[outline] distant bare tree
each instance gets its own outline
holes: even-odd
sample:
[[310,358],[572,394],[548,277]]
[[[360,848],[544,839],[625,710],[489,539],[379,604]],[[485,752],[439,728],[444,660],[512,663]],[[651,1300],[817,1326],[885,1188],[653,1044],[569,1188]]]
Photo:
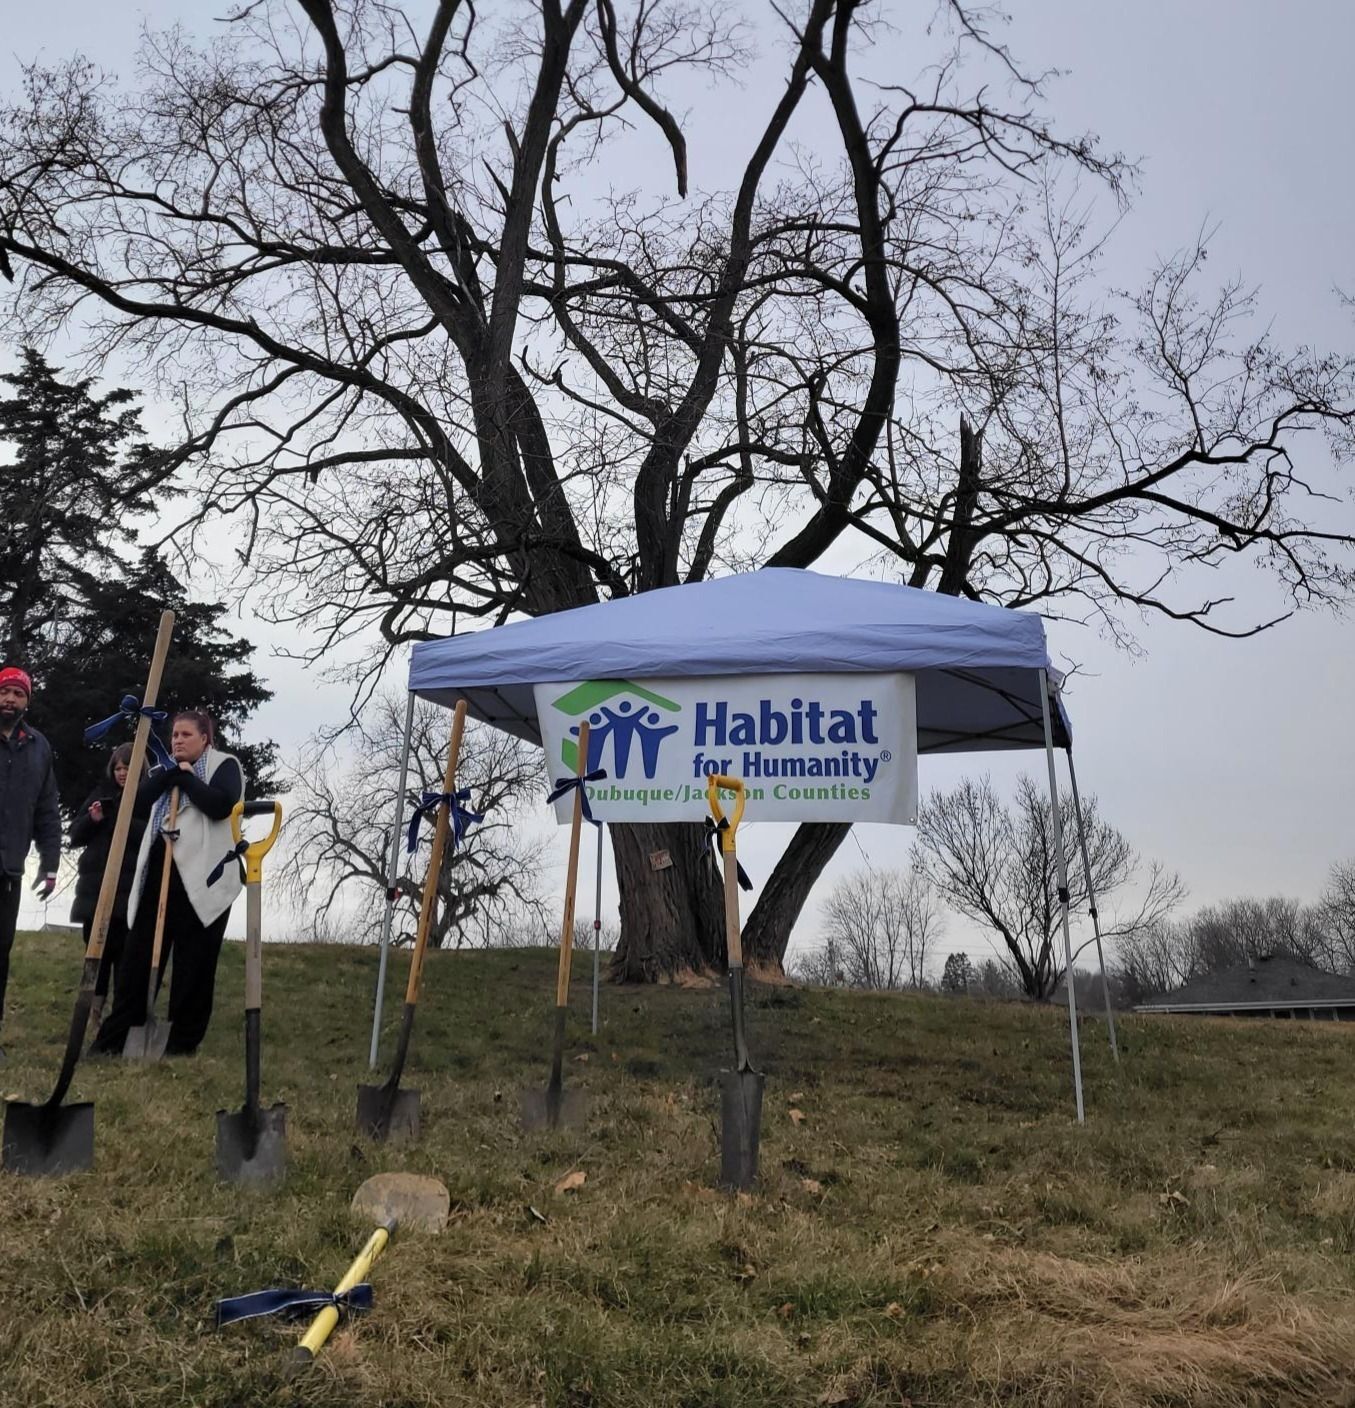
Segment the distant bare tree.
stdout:
[[1333,865],[1317,905],[1313,923],[1321,937],[1321,945],[1326,967],[1339,972],[1355,972],[1355,859]]
[[[949,794],[933,793],[920,808],[918,826],[919,864],[955,911],[993,933],[1006,951],[1001,953],[1028,996],[1042,1000],[1051,995],[1063,974],[1062,945],[1056,943],[1059,915],[1057,864],[1049,799],[1029,776],[1020,777],[1013,808],[998,798],[989,779],[967,780]],[[1105,910],[1108,901],[1128,886],[1139,871],[1139,859],[1123,835],[1100,817],[1095,797],[1083,798],[1087,846],[1097,902],[1107,939],[1136,932],[1159,921],[1177,905],[1185,892],[1180,879],[1151,864],[1136,906],[1114,917]],[[1065,820],[1070,902],[1075,909],[1087,905],[1087,884],[1072,829]],[[1073,816],[1071,796],[1061,802],[1064,818]]]
[[884,990],[925,987],[929,955],[944,926],[933,886],[917,869],[856,870],[835,885],[824,905],[826,944],[832,971],[842,974],[837,981],[854,987]]
[[[404,717],[404,696],[393,691],[376,697],[338,745],[323,737],[314,740],[294,769],[281,880],[315,936],[374,942],[382,920]],[[537,886],[545,841],[525,838],[520,824],[531,802],[541,796],[545,783],[538,751],[514,737],[474,723],[467,728],[457,779],[458,788],[470,788],[469,810],[484,813],[484,822],[469,829],[463,846],[446,848],[429,942],[433,947],[494,946],[508,932],[545,924],[545,908]],[[423,702],[416,704],[406,796],[401,806],[401,859],[394,929],[397,943],[413,937],[427,868],[432,821],[420,827],[421,844],[409,855],[402,832],[424,791],[441,791],[451,719],[447,710]]]
[[1113,961],[1113,966],[1126,1000],[1131,1004],[1142,1002],[1182,986],[1199,972],[1199,956],[1193,945],[1189,923],[1165,919],[1120,938]]
[[1311,906],[1291,897],[1235,898],[1205,907],[1181,921],[1158,923],[1120,938],[1115,969],[1128,1001],[1139,1002],[1176,990],[1195,977],[1243,964],[1255,958],[1283,952],[1325,971],[1341,973],[1355,971],[1355,862],[1334,866],[1319,902]]
[[846,970],[840,960],[840,951],[837,942],[830,937],[820,944],[799,954],[793,959],[789,969],[790,975],[798,981],[814,986],[827,987],[845,986],[847,981]]
[[1012,1000],[1024,997],[1021,985],[1013,975],[1011,966],[996,962],[991,958],[986,958],[983,963],[972,969],[968,989],[969,995],[993,999]]

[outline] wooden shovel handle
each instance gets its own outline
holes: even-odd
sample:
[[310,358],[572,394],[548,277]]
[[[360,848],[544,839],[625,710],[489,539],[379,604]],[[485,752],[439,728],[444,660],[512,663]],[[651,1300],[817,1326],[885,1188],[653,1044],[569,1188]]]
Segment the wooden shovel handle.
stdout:
[[[154,932],[148,994],[154,994],[162,950],[173,855],[174,840],[170,835],[166,837]],[[172,792],[167,821],[167,830],[172,832],[176,827],[180,798],[177,785]],[[148,995],[148,1008],[151,1003]]]
[[[427,942],[435,907],[441,868],[450,826],[450,807],[445,804],[438,808],[429,866],[425,880],[415,946],[408,979],[405,1000],[407,1004],[417,1003]],[[458,701],[455,707],[451,737],[443,784],[443,793],[454,793],[456,773],[462,744],[466,714],[465,699]]]
[[[93,965],[97,974],[98,960],[102,957],[111,920],[137,792],[145,759],[151,720],[143,714],[138,721],[128,768],[128,777],[122,791],[86,952],[86,971]],[[156,704],[175,621],[174,612],[166,611],[161,616],[142,702],[143,708],[151,708]]]
[[[571,970],[583,801],[582,787],[574,789],[570,844],[566,881],[564,912],[562,922],[556,996],[556,1006],[561,1008],[568,1005],[568,994]],[[589,723],[584,721],[580,724],[576,775],[582,779],[588,771]]]

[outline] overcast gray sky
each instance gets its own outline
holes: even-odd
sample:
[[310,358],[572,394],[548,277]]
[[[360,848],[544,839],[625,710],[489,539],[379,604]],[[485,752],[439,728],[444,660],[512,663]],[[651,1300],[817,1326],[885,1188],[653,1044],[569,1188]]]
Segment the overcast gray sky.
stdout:
[[[1049,108],[1062,131],[1091,130],[1142,164],[1142,189],[1109,248],[1108,280],[1133,287],[1154,259],[1192,240],[1201,225],[1218,226],[1210,261],[1220,279],[1237,270],[1256,285],[1280,341],[1349,348],[1355,331],[1333,288],[1355,286],[1355,193],[1348,155],[1355,145],[1348,67],[1355,45],[1355,7],[1335,0],[1280,6],[1255,0],[1142,0],[1135,6],[1087,4],[1085,0],[1025,0],[1009,32],[1010,47],[1031,68],[1067,71],[1049,85]],[[1315,896],[1332,861],[1355,854],[1355,730],[1351,724],[1355,669],[1351,620],[1311,614],[1248,641],[1226,641],[1157,620],[1134,624],[1144,655],[1134,658],[1085,632],[1056,623],[1049,630],[1056,654],[1081,669],[1070,696],[1082,783],[1143,853],[1180,869],[1197,904],[1243,892]],[[148,0],[139,6],[84,0],[21,7],[10,0],[0,54],[0,88],[13,91],[20,58],[58,59],[77,46],[109,68],[129,72],[140,16],[156,27],[179,20],[202,33],[224,5]],[[717,186],[722,166],[743,156],[734,141],[743,114],[766,111],[767,95],[755,81],[706,93],[691,117],[693,184]],[[279,696],[259,717],[259,728],[291,748],[317,723],[317,708],[343,708],[335,691],[319,697],[294,665],[260,659]],[[991,755],[980,761],[922,760],[922,787],[949,785],[968,767],[990,770],[1002,785],[1042,761],[1031,755]],[[880,864],[905,851],[911,835],[885,828],[857,828],[826,879],[870,858]],[[755,878],[767,875],[787,832],[764,826],[748,833],[747,863]],[[976,946],[953,924],[945,949]],[[900,72],[912,74],[915,60],[898,39]],[[1353,524],[1348,502],[1332,509],[1332,523]]]

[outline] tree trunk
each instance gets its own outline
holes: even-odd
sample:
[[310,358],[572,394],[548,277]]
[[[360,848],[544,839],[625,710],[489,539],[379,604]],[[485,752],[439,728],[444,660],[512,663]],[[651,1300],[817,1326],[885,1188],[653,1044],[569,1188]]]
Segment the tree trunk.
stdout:
[[793,926],[816,880],[850,831],[850,823],[804,823],[799,826],[787,849],[775,867],[743,929],[744,962],[749,966],[781,971]]
[[[649,824],[633,823],[610,826],[620,899],[621,935],[611,967],[611,979],[622,982],[653,982],[691,972],[699,973],[724,967],[726,959],[722,887],[708,856],[703,828],[685,823]],[[666,850],[672,865],[655,871],[650,856]]]

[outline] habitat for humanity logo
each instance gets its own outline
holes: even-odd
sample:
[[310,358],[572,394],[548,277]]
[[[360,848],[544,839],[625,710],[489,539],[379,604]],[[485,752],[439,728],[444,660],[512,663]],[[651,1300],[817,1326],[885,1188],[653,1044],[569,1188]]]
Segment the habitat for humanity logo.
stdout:
[[[646,780],[653,780],[657,773],[660,748],[664,739],[678,732],[678,723],[668,721],[668,716],[680,713],[682,705],[631,681],[586,681],[552,702],[552,708],[575,719],[586,717],[590,726],[587,771],[605,768],[612,779],[625,779],[633,759],[638,760]],[[561,760],[571,773],[578,771],[578,723],[573,724],[562,743]]]

